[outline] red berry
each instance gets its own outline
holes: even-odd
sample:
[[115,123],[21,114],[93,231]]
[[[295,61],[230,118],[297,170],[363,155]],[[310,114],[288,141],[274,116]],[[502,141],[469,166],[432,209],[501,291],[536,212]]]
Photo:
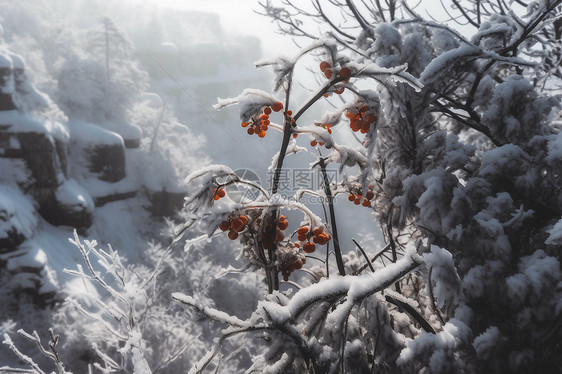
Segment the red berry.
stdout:
[[238,232],[234,230],[230,230],[228,234],[229,239],[234,240],[238,238]]
[[231,228],[236,231],[238,231],[238,232],[243,230],[245,225],[244,225],[243,221],[239,218],[232,220],[231,224]]
[[281,102],[278,102],[274,103],[271,107],[273,111],[278,112],[283,109],[283,104]]
[[315,247],[316,247],[314,243],[312,243],[308,242],[304,244],[303,247],[304,252],[309,253],[313,253],[315,251]]
[[351,76],[351,70],[347,67],[343,67],[339,72],[340,77],[344,80],[349,80]]
[[288,221],[284,220],[280,220],[277,225],[280,230],[284,230],[287,229],[288,225]]
[[219,226],[219,228],[223,231],[227,231],[230,227],[230,222],[226,221],[222,221]]
[[278,229],[276,233],[276,242],[280,242],[284,239],[285,235],[284,235],[283,231],[282,231]]
[[297,230],[297,234],[300,236],[302,235],[306,235],[309,231],[309,227],[305,226],[302,227],[301,227]]

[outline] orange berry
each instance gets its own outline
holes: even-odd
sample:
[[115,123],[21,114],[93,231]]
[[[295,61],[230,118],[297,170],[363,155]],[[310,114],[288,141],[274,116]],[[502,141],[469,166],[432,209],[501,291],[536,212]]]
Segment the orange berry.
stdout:
[[303,245],[303,249],[305,253],[313,253],[315,251],[315,247],[316,247],[314,243],[313,243],[308,242]]
[[307,240],[307,238],[306,234],[302,235],[298,235],[298,240],[303,242]]
[[283,231],[279,230],[277,230],[276,235],[276,242],[280,242],[284,239],[285,235],[284,235]]
[[295,248],[300,248],[300,243],[296,242],[294,242],[293,245]]
[[343,67],[339,72],[339,76],[344,80],[349,80],[351,76],[351,70],[347,67]]
[[284,230],[287,229],[288,225],[288,221],[284,220],[280,220],[277,225],[280,230]]
[[264,110],[264,113],[267,115],[271,114],[272,110],[270,107],[266,107]]
[[374,192],[369,190],[366,194],[366,199],[371,200],[373,199],[375,195]]
[[238,218],[231,221],[231,228],[236,231],[238,231],[238,232],[243,230],[245,226],[243,222],[240,218]]
[[348,197],[349,202],[350,201],[354,201],[355,199],[355,195],[351,193],[350,193]]
[[222,221],[219,225],[219,228],[223,231],[227,231],[230,227],[230,222],[226,221]]
[[361,128],[361,132],[363,133],[367,133],[369,131],[370,127],[370,123],[366,121],[363,121]]
[[333,73],[331,69],[326,69],[323,71],[326,78],[329,79],[332,77]]
[[329,240],[329,238],[327,234],[326,233],[322,233],[316,237],[318,237],[318,244],[322,245],[326,244]]
[[350,126],[353,131],[355,132],[359,131],[362,127],[363,120],[351,120],[350,122]]
[[357,205],[359,205],[361,202],[361,197],[359,196],[358,195],[354,201],[354,204]]
[[226,193],[224,189],[220,188],[222,189],[220,189],[217,191],[217,195],[221,198],[225,197]]
[[294,133],[292,136],[294,137],[292,138],[297,138],[298,137],[298,133]]
[[314,234],[316,235],[320,235],[323,231],[323,229],[319,227],[316,227],[313,231]]
[[283,104],[281,102],[278,102],[274,103],[271,107],[273,111],[278,112],[283,109]]
[[247,225],[249,221],[247,217],[243,215],[242,215],[238,217],[240,218],[238,219],[243,220],[241,221],[245,224],[243,225]]
[[310,145],[314,147],[315,146],[317,145],[317,141],[316,140],[312,140],[310,143]]
[[322,95],[324,96],[323,97],[327,98],[330,96],[328,95],[330,94],[326,93]]
[[327,69],[331,68],[331,65],[326,61],[322,61],[320,64],[320,69],[322,72]]
[[362,206],[367,207],[369,207],[371,204],[369,200],[365,199],[364,201],[363,199]]
[[292,116],[293,113],[292,110],[288,110],[287,113],[288,116]]
[[244,129],[246,127],[251,123],[247,122],[242,122],[241,125]]
[[249,127],[251,128],[248,128],[247,132],[249,135],[253,135],[254,133],[255,132],[253,127]]
[[261,130],[263,131],[267,131],[268,129],[268,125],[266,124],[262,124],[261,126]]
[[215,201],[219,200],[220,198],[221,197],[217,194],[215,194],[213,198]]
[[238,232],[234,230],[230,230],[228,234],[229,239],[234,240],[238,238]]
[[300,227],[297,231],[297,233],[300,237],[301,235],[305,235],[309,232],[309,228],[306,226],[302,226],[304,227]]
[[266,133],[266,132],[262,130],[262,131],[258,133],[258,136],[261,138],[265,137]]

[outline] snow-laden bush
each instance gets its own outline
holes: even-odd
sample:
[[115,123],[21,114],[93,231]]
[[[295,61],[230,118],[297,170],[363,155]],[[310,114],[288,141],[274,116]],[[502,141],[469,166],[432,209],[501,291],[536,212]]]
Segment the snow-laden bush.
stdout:
[[[212,277],[199,270],[184,288],[176,281],[187,276],[178,263],[168,262],[171,271],[161,278],[177,291],[171,297],[197,315],[222,328],[204,353],[200,351],[190,372],[242,370],[232,363],[241,351],[251,356],[246,372],[281,373],[450,372],[557,372],[562,365],[559,349],[562,307],[560,154],[560,19],[562,1],[546,0],[531,2],[459,1],[451,11],[475,28],[469,39],[446,24],[424,19],[405,3],[336,1],[295,6],[283,1],[265,1],[264,11],[288,34],[311,42],[293,57],[257,63],[274,69],[273,93],[250,88],[232,99],[220,99],[216,108],[239,104],[241,126],[257,140],[278,129],[282,134],[279,153],[273,155],[271,189],[238,175],[228,166],[214,165],[192,172],[187,179],[191,191],[172,245],[182,243],[188,254],[207,240],[226,248],[224,235],[240,245],[238,257],[247,264],[239,269],[228,267]],[[134,279],[138,284],[130,289],[124,281],[114,304],[103,304],[115,316],[117,339],[107,339],[105,349],[123,352],[122,371],[146,371],[150,349],[145,349],[137,325],[137,307],[145,305],[143,287],[151,272],[130,273],[112,265],[117,280]],[[374,212],[388,244],[376,253],[369,253],[357,242],[358,253],[345,253],[339,239],[334,200],[341,196]],[[261,277],[267,297],[256,302],[252,313],[236,313],[203,296],[214,280],[230,274],[253,272]],[[301,189],[292,197],[278,193],[286,158],[312,150],[320,156],[309,166],[319,170],[324,184],[319,190]],[[308,56],[320,60],[319,84],[306,101],[294,102],[294,91],[301,88],[298,64],[309,64]],[[304,195],[324,198],[327,219],[322,219],[301,201]],[[302,115],[326,98],[334,108],[315,122]],[[333,164],[348,174],[341,180],[329,181],[326,167]],[[215,297],[238,297],[229,286]],[[336,136],[345,131],[355,133],[357,142]],[[210,266],[203,261],[195,263],[200,270]],[[319,20],[309,28],[304,18]],[[254,193],[241,196],[240,190]]]
[[[273,180],[270,191],[241,178],[226,166],[214,166],[192,174],[188,180],[194,191],[186,204],[184,233],[194,224],[207,223],[209,238],[227,230],[229,239],[241,241],[240,256],[248,261],[248,266],[263,275],[269,296],[246,321],[202,305],[194,298],[178,292],[173,297],[227,326],[221,338],[190,372],[201,372],[214,360],[223,341],[243,333],[265,337],[266,353],[255,356],[251,370],[275,373],[310,371],[318,373],[387,371],[400,372],[555,372],[562,363],[556,351],[561,335],[560,221],[562,209],[560,178],[560,93],[562,73],[554,60],[560,61],[560,1],[547,0],[538,2],[460,1],[451,11],[474,28],[470,39],[447,24],[424,19],[405,2],[367,2],[340,1],[294,5],[274,0],[264,2],[264,11],[285,33],[299,38],[304,48],[294,57],[256,63],[274,69],[273,93],[249,88],[232,99],[220,99],[215,108],[238,104],[243,128],[261,138],[273,130],[282,132],[280,150],[272,159]],[[341,252],[333,203],[338,195],[373,209],[388,245],[374,256],[363,252],[363,258]],[[319,191],[302,190],[290,199],[277,193],[286,157],[309,150],[320,155],[310,167],[319,169],[327,182]],[[295,91],[306,84],[294,66],[310,63],[309,55],[320,61],[318,83],[307,100],[297,102]],[[299,199],[309,194],[324,197],[327,209],[326,222],[312,213]],[[303,115],[327,98],[334,110],[313,122]],[[342,180],[327,181],[326,165],[335,164],[348,175]],[[242,184],[257,191],[253,199],[238,199],[230,194]],[[357,132],[356,143],[344,143],[338,132]],[[317,283],[309,285],[296,275],[301,270],[313,275]],[[290,228],[286,216],[299,211],[301,223]],[[325,257],[323,268],[309,264]],[[310,254],[321,248],[319,257]],[[292,294],[285,285],[297,288]]]

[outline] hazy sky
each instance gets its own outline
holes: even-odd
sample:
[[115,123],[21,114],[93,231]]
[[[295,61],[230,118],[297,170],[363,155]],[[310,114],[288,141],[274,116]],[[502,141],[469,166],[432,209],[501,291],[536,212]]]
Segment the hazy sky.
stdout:
[[263,40],[262,49],[266,57],[270,57],[285,53],[279,50],[292,45],[290,38],[280,35],[275,32],[277,29],[270,19],[254,12],[261,9],[257,0],[135,0],[145,2],[149,1],[154,2],[160,6],[169,8],[188,9],[215,13],[219,14],[222,26],[226,32],[243,35],[252,35],[260,37]]

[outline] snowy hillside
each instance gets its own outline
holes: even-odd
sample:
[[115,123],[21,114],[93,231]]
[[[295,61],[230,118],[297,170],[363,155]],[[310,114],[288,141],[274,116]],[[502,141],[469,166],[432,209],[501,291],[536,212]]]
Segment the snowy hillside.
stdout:
[[[187,4],[168,1],[170,8],[128,0],[62,0],[41,2],[0,0],[0,223],[0,372],[17,373],[294,373],[558,373],[561,367],[562,315],[562,0],[529,1],[465,0],[435,4],[428,1],[259,1],[255,9],[266,19],[255,36],[243,36],[259,24],[240,8],[250,2],[221,0],[195,4],[220,14],[186,10]],[[262,58],[261,28],[278,30],[294,44],[266,42],[265,49],[276,54]],[[224,18],[235,22],[224,28]]]

